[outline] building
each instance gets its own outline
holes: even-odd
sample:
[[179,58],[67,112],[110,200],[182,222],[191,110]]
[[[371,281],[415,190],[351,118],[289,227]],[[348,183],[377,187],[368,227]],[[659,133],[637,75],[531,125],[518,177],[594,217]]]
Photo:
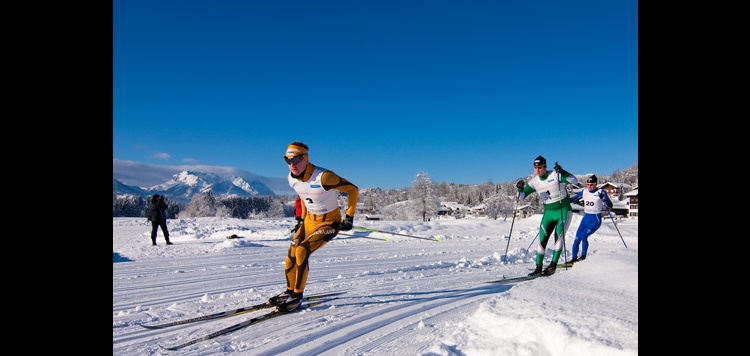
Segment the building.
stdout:
[[530,205],[528,204],[523,204],[525,205],[521,205],[516,208],[516,216],[518,216],[520,220],[521,219],[526,218],[535,214],[536,213],[536,209]]
[[624,194],[627,199],[629,207],[629,211],[628,216],[630,218],[638,218],[638,186],[635,186],[632,191]]
[[597,185],[599,189],[605,190],[610,198],[615,199],[619,199],[623,193],[623,192],[632,187],[628,184],[624,183],[609,182]]

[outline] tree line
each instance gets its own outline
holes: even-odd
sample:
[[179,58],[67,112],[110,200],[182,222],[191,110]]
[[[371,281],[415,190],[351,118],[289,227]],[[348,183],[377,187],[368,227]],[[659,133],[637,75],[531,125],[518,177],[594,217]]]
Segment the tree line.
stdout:
[[[358,214],[364,213],[380,215],[384,220],[427,221],[437,217],[441,207],[441,201],[449,201],[471,207],[484,203],[484,212],[487,217],[494,219],[511,217],[516,207],[516,180],[496,185],[490,181],[479,185],[456,184],[443,182],[435,184],[426,172],[419,172],[409,188],[383,190],[379,188],[370,188],[360,189],[359,196],[360,210]],[[257,219],[294,217],[294,205],[288,203],[294,200],[296,196],[229,197],[218,199],[209,190],[200,194],[195,195],[189,203],[179,203],[166,197],[164,201],[168,204],[167,219],[199,217],[227,217],[245,219]],[[149,202],[147,198],[128,195],[124,196],[113,196],[113,217],[148,217]],[[627,169],[615,171],[610,175],[599,175],[599,183],[613,182],[624,183],[633,186],[638,186],[638,164]],[[523,203],[539,213],[543,212],[543,206],[536,193],[524,199]],[[346,198],[343,194],[340,198],[340,206],[346,206]],[[586,176],[579,176],[579,181],[585,181]],[[623,196],[611,197],[622,201]],[[534,174],[530,175],[522,179],[530,179]]]
[[[208,191],[195,195],[189,203],[180,203],[166,196],[164,200],[168,206],[166,213],[168,219],[200,217],[227,217],[245,219],[279,218],[294,215],[294,207],[288,207],[285,203],[291,198],[282,196],[272,197],[268,196],[256,197],[231,197],[216,199],[209,189]],[[149,212],[149,198],[130,195],[113,197],[113,217],[147,217]]]

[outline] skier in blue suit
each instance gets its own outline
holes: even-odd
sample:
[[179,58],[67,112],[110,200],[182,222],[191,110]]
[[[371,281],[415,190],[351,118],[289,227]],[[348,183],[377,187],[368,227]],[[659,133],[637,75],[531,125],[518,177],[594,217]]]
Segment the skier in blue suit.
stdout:
[[[586,189],[583,189],[571,197],[571,202],[580,205],[584,207],[584,215],[578,228],[572,249],[572,259],[568,263],[573,263],[584,260],[586,256],[588,248],[588,237],[598,230],[602,222],[602,204],[606,204],[611,209],[613,205],[605,190],[597,188],[597,177],[593,175],[587,179],[586,185]],[[577,257],[581,243],[582,247],[580,258]]]

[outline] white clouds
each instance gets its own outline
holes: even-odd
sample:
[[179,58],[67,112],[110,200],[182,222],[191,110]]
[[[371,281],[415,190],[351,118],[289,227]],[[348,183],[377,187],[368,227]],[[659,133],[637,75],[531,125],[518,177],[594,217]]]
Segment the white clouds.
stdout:
[[166,161],[170,159],[171,157],[169,154],[165,153],[155,153],[151,156],[158,159],[162,159]]

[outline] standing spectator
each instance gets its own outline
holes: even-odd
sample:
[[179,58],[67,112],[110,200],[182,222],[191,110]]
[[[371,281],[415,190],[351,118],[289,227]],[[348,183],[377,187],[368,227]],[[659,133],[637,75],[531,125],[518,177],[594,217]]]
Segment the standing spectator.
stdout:
[[[614,206],[605,190],[597,188],[598,179],[595,175],[591,175],[587,180],[586,185],[586,189],[583,189],[571,197],[571,202],[584,206],[584,216],[580,222],[572,248],[572,259],[568,263],[574,263],[585,259],[589,245],[588,241],[588,237],[598,230],[602,222],[602,203],[606,204],[610,209]],[[577,259],[579,248],[582,244],[581,257]]]
[[[294,240],[289,248],[285,263],[286,290],[268,300],[269,304],[277,306],[278,310],[291,311],[297,309],[301,304],[309,270],[309,258],[311,254],[325,245],[337,235],[340,230],[347,231],[353,229],[353,220],[358,199],[358,187],[330,170],[309,163],[308,146],[301,142],[293,142],[287,147],[284,157],[290,171],[288,182],[301,198],[301,216],[303,220],[294,234]],[[338,190],[347,195],[347,205],[343,222],[338,201]]]
[[[518,189],[518,199],[523,200],[526,195],[536,191],[544,205],[544,211],[540,226],[539,239],[536,252],[536,269],[528,276],[539,275],[550,275],[554,273],[564,245],[564,232],[570,221],[572,210],[564,184],[577,184],[579,180],[573,175],[568,173],[559,165],[555,163],[554,170],[556,174],[550,174],[546,168],[546,159],[540,155],[533,162],[533,166],[536,177],[531,178],[526,186],[523,180],[519,180],[516,185]],[[547,244],[554,231],[555,234],[551,264],[543,272],[542,267]]]
[[149,216],[148,220],[150,220],[152,225],[151,236],[152,244],[157,246],[156,240],[158,227],[159,228],[160,226],[167,245],[174,245],[170,241],[166,218],[166,211],[168,208],[163,196],[156,194],[151,199]]

